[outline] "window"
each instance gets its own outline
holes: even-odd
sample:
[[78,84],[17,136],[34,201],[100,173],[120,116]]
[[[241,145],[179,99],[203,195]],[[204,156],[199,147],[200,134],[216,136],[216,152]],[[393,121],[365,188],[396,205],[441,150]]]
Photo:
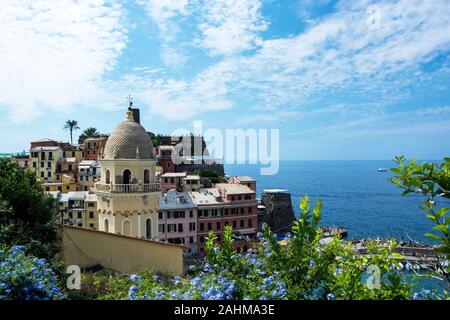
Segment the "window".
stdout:
[[53,159],[53,155],[52,152],[49,152],[49,159],[52,160]]
[[72,153],[72,157],[75,157],[75,152],[73,151]]
[[234,220],[232,221],[233,229],[236,229],[237,225],[236,220]]
[[190,224],[189,222],[189,231],[195,231],[195,222],[191,222]]
[[150,171],[147,169],[145,169],[144,172],[144,184],[149,184],[150,182]]
[[110,171],[108,170],[106,170],[106,176],[105,180],[106,184],[110,184]]
[[161,233],[165,233],[165,225],[163,224],[159,224],[158,227],[158,232]]
[[69,218],[73,218],[73,213],[71,212],[68,213]]
[[72,169],[73,169],[71,164],[69,164],[68,169],[68,171],[72,171]]
[[204,231],[204,223],[200,223],[200,231]]
[[66,190],[69,190],[70,188],[70,186],[68,184],[66,187]]
[[45,187],[46,192],[47,191],[50,191],[50,188],[49,187]]
[[44,162],[41,161],[40,165],[42,169],[44,166]]
[[37,163],[35,162],[33,162],[33,168],[36,168],[37,167]]
[[193,218],[193,212],[194,211],[190,210],[189,215],[190,218]]
[[183,224],[179,223],[181,224],[178,224],[178,232],[183,232]]
[[79,222],[78,227],[82,227],[82,223],[80,223]]
[[163,212],[160,211],[158,214],[158,219],[163,219]]
[[192,244],[194,243],[194,238],[192,237],[189,238],[189,243]]
[[222,223],[218,222],[216,224],[216,230],[221,230],[221,224]]
[[93,202],[89,202],[88,205],[88,207],[94,207],[95,205],[95,203]]
[[79,220],[80,219],[82,218],[82,213],[80,212],[79,211],[77,216]]
[[89,214],[89,218],[92,219],[94,218],[94,212],[90,211]]
[[243,228],[244,228],[244,220],[240,220],[240,227]]
[[248,227],[252,227],[252,219],[248,219]]
[[204,236],[201,236],[200,239],[200,243],[204,243],[204,238],[205,240]]
[[[146,237],[147,239],[151,239],[152,235],[151,228],[151,220],[149,217],[146,221]],[[161,226],[163,226],[163,231],[161,232],[164,232],[164,225]]]
[[41,170],[40,175],[43,179],[44,175],[44,172],[42,171]]
[[212,229],[212,224],[210,221],[208,224],[208,231],[211,231]]
[[123,184],[130,184],[131,180],[131,171],[127,169],[123,171]]
[[252,207],[248,207],[248,213],[252,213]]
[[225,215],[228,215],[228,208],[226,208],[224,212]]
[[47,175],[50,179],[51,176],[51,174],[50,170],[47,174]]
[[92,224],[89,224],[90,228],[94,228],[94,224],[90,223]]

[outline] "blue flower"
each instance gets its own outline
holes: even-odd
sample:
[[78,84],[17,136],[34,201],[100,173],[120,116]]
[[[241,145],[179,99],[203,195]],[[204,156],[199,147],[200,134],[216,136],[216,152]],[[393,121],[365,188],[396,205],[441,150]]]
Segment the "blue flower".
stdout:
[[340,275],[343,274],[343,269],[341,268],[336,268],[335,273],[334,271],[334,276]]
[[335,298],[334,294],[330,293],[328,294],[327,295],[327,300],[335,300]]
[[313,268],[315,266],[315,262],[312,260],[310,260],[309,263],[310,268]]
[[134,282],[141,277],[134,274],[133,273],[130,277],[130,281],[133,282]]
[[181,277],[179,276],[175,276],[174,279],[174,283],[176,284],[181,283]]

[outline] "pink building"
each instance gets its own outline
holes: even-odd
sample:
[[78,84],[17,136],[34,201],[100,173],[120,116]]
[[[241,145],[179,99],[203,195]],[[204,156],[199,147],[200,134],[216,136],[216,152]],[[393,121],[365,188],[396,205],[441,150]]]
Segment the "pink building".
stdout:
[[158,216],[158,235],[161,241],[176,244],[182,244],[188,247],[190,253],[195,253],[197,250],[196,246],[197,230],[197,209],[195,204],[192,200],[188,193],[171,190],[160,197],[160,206]]

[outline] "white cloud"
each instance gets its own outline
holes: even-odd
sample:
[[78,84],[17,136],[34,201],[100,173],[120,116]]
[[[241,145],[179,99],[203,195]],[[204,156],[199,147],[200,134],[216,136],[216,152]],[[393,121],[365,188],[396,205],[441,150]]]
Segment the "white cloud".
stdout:
[[[336,12],[316,20],[303,32],[293,37],[264,40],[259,39],[258,32],[263,29],[260,14],[260,2],[250,1],[241,1],[232,8],[229,1],[224,3],[212,2],[206,4],[202,12],[204,23],[200,28],[204,33],[198,43],[210,52],[225,55],[217,62],[202,70],[190,80],[166,79],[156,86],[161,93],[150,90],[147,101],[154,101],[151,96],[157,96],[160,102],[169,106],[160,110],[151,102],[151,111],[171,118],[192,116],[205,111],[233,107],[241,97],[248,98],[250,108],[261,109],[268,111],[301,109],[304,105],[320,96],[326,96],[331,92],[346,89],[353,95],[359,94],[376,96],[379,105],[408,98],[408,86],[413,87],[423,79],[433,79],[433,74],[423,75],[418,66],[440,54],[450,50],[450,8],[445,1],[401,1],[378,1],[376,8],[380,14],[380,24],[373,28],[367,27],[372,1],[342,2],[336,6]],[[257,39],[259,47],[252,53],[240,54],[242,50],[254,47]],[[171,83],[184,84],[181,88]],[[170,108],[183,112],[170,112]]]
[[103,1],[91,0],[82,2],[71,0],[56,1],[44,0],[31,1],[21,0],[3,0],[1,6],[0,27],[0,106],[6,107],[10,116],[17,122],[27,121],[53,110],[63,111],[85,102],[93,102],[107,95],[101,88],[101,80],[103,75],[114,67],[115,62],[126,42],[125,32],[121,23],[121,7],[117,5],[105,5]]
[[175,20],[178,18],[190,15],[191,11],[190,7],[198,0],[136,0],[145,10],[149,17],[150,16],[157,26],[159,30],[159,38],[161,41],[161,58],[165,65],[175,69],[185,64],[187,60],[187,56],[184,51],[179,48],[174,48],[177,44],[177,35],[182,31]]
[[196,39],[196,43],[201,47],[209,50],[212,55],[229,55],[252,49],[260,45],[262,40],[258,34],[266,29],[268,25],[267,21],[263,18],[260,12],[262,5],[262,1],[258,0],[224,0],[222,1],[206,1],[201,4],[201,22],[198,27],[202,34],[200,38]]

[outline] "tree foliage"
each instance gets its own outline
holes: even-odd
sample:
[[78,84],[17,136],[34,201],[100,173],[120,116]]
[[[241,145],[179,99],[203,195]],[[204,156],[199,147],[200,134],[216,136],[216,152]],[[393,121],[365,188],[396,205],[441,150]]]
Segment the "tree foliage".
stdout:
[[[450,199],[450,158],[445,158],[441,164],[423,162],[419,163],[414,159],[408,162],[403,156],[399,156],[394,159],[397,167],[390,170],[396,175],[388,180],[403,189],[403,196],[413,193],[422,195],[426,198],[422,204],[421,209],[426,212],[426,217],[434,223],[433,232],[425,235],[440,242],[440,246],[439,251],[445,255],[446,260],[450,259],[450,207],[444,207],[436,208],[436,200],[443,199]],[[450,267],[447,260],[440,263],[440,268],[450,283]]]
[[78,121],[76,120],[70,120],[70,119],[66,121],[64,126],[63,129],[70,132],[71,145],[73,145],[73,131],[76,130],[80,129],[80,127],[78,125]]
[[78,139],[78,143],[81,144],[88,138],[98,138],[96,137],[106,136],[104,135],[99,133],[97,129],[93,127],[88,127],[82,132]]
[[0,162],[0,243],[9,246],[17,244],[26,245],[28,252],[37,257],[51,259],[59,250],[60,245],[59,240],[59,234],[55,223],[55,219],[58,212],[57,201],[43,192],[35,174],[29,170],[25,170],[19,167],[17,163],[2,159]]

